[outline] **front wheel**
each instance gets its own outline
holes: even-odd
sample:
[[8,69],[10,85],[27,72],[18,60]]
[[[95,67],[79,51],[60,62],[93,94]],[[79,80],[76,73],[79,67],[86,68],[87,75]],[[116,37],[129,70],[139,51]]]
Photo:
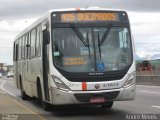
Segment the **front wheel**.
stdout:
[[102,109],[103,108],[111,109],[113,105],[113,101],[109,102],[108,102],[102,105]]
[[43,101],[41,101],[42,107],[45,111],[50,111],[51,107],[51,105],[45,101],[41,100]]

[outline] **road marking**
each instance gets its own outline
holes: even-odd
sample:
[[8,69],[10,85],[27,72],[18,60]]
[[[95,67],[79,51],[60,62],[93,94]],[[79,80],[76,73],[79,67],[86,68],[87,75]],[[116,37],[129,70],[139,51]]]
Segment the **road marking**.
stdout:
[[30,109],[24,105],[17,101],[11,98],[10,98],[13,102],[22,107],[31,113],[35,115],[41,119],[41,120],[45,120],[47,119],[41,116],[42,115],[37,115],[39,114],[35,112]]
[[160,96],[160,93],[156,92],[144,91],[137,91],[140,92],[146,93],[159,94]]
[[2,90],[3,88],[3,87],[6,81],[3,81],[0,87]]
[[152,106],[150,107],[159,108],[160,110],[160,106]]
[[[35,112],[30,109],[17,101],[9,97],[13,102],[22,107],[26,110],[40,118],[41,120],[45,120],[47,119],[43,117],[39,115],[37,115],[39,114]],[[6,82],[5,79],[0,86],[0,89],[6,92],[12,96],[16,97],[17,96],[13,94],[5,89],[4,90],[4,86]]]
[[6,82],[4,79],[0,87],[0,89],[6,92],[10,95],[17,98],[17,96],[5,89],[4,86]]

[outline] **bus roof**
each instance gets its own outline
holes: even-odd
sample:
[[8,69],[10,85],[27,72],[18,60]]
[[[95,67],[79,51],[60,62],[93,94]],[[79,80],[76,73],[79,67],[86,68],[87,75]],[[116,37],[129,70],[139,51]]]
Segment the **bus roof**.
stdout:
[[95,11],[93,10],[100,11],[122,11],[126,12],[124,10],[116,9],[100,8],[101,7],[88,7],[84,8],[73,8],[61,9],[57,9],[49,10],[49,12],[56,12],[69,11],[78,11],[76,10],[85,11],[93,11],[91,10]]

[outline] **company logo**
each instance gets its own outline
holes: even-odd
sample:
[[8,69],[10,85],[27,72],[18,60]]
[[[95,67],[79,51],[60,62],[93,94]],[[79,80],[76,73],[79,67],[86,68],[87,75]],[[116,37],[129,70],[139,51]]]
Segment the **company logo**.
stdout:
[[99,89],[100,87],[99,83],[98,85],[97,83],[95,86],[96,89]]

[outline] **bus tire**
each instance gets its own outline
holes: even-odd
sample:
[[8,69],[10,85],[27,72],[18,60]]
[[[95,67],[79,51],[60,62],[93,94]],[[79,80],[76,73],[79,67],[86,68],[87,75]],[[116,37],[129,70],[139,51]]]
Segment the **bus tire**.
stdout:
[[43,100],[42,95],[42,91],[40,81],[38,79],[37,84],[37,89],[38,99],[42,108],[46,111],[49,111],[50,109],[50,104]]
[[24,92],[23,88],[23,84],[22,83],[21,76],[20,78],[20,85],[21,97],[22,100],[27,100],[28,99],[28,95]]
[[45,101],[42,101],[42,108],[46,111],[50,111],[50,110],[51,106],[50,108],[51,105]]
[[113,101],[109,102],[108,102],[102,105],[102,109],[103,108],[111,109],[113,105]]

